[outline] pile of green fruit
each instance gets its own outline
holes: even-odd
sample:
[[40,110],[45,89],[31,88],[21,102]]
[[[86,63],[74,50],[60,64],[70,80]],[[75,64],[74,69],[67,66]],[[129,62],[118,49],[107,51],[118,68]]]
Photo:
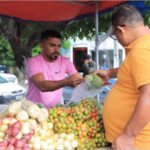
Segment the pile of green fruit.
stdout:
[[103,84],[104,82],[103,81],[98,75],[94,74],[88,74],[90,75],[86,75],[85,79],[86,77],[86,81],[87,80],[90,82],[92,86],[96,88],[100,88]]
[[76,140],[77,138],[78,144],[78,150],[83,150],[85,149],[92,150],[97,147],[105,147],[109,144],[106,142],[104,128],[102,121],[102,116],[98,108],[95,104],[95,100],[87,98],[87,99],[80,101],[77,105],[71,104],[70,105],[66,107],[62,107],[60,106],[49,109],[49,121],[53,123],[54,125],[54,131],[57,133],[68,133],[66,134],[74,133]]

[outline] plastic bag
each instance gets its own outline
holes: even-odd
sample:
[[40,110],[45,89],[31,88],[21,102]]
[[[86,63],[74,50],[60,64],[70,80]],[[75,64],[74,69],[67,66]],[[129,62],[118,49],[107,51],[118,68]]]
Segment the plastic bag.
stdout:
[[8,105],[4,104],[1,104],[0,107],[0,117],[1,119],[1,114],[5,112],[8,108]]
[[86,98],[93,98],[99,93],[100,89],[101,88],[97,88],[92,85],[90,81],[86,80],[86,81],[80,84],[74,89],[70,100],[67,105],[71,103],[72,102],[77,103],[82,100]]

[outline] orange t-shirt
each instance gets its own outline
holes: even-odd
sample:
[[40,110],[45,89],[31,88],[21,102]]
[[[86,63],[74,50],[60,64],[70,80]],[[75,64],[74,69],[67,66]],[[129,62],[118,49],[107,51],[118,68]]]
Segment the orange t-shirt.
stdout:
[[[106,133],[106,137],[109,142],[113,142],[114,139],[123,131],[127,124],[133,112],[139,96],[139,92],[138,88],[143,85],[148,84],[150,84],[150,34],[147,34],[138,39],[128,46],[127,49],[128,52],[126,58],[120,67],[117,75],[117,79],[118,79],[116,83],[106,98],[104,105],[104,109],[103,116]],[[135,147],[144,150],[142,149],[150,150],[150,122],[149,122],[135,139]]]

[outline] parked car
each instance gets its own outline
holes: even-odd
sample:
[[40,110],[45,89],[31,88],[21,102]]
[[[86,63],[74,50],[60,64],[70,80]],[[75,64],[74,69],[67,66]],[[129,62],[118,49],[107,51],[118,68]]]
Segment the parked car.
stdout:
[[8,67],[7,69],[6,65],[0,65],[0,72],[5,73],[9,72],[8,71]]
[[18,79],[17,78],[14,74],[6,73],[0,73],[0,76],[4,78],[9,82],[16,83],[18,83]]
[[8,103],[12,100],[18,100],[22,99],[25,95],[25,88],[24,88],[18,84],[10,82],[9,82],[4,78],[1,76],[0,77],[0,104],[4,104]]

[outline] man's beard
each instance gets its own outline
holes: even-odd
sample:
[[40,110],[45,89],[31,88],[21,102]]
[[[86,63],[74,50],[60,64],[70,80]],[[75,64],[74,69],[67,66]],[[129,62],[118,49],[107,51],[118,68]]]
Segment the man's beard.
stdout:
[[51,61],[57,60],[57,59],[60,54],[59,52],[54,52],[56,53],[53,53],[49,56],[46,57]]

